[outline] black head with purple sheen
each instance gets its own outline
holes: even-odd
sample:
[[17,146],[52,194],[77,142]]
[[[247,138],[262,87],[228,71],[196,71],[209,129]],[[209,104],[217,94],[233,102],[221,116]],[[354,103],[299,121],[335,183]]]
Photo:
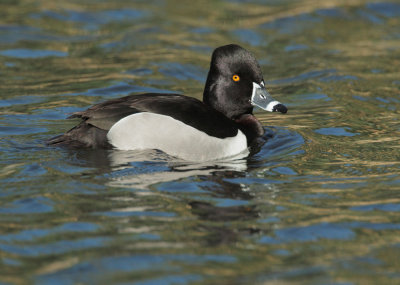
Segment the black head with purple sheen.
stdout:
[[238,45],[230,44],[231,45],[222,46],[214,50],[211,61],[210,67],[203,95],[203,102],[217,110],[232,120],[236,120],[245,114],[252,114],[255,105],[265,110],[273,112],[276,111],[283,113],[287,113],[287,108],[282,104],[271,97],[266,89],[261,69],[255,57],[249,52]]

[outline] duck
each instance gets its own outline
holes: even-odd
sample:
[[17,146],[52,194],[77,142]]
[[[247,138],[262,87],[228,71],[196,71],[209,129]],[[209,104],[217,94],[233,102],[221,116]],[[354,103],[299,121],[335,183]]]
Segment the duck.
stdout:
[[244,48],[235,44],[229,44],[216,48],[212,53],[210,66],[205,84],[202,101],[193,97],[177,94],[154,93],[134,94],[96,104],[86,110],[74,113],[67,118],[79,118],[81,122],[65,133],[48,140],[47,144],[51,146],[62,146],[74,148],[97,148],[123,150],[145,150],[150,149],[159,150],[174,157],[189,161],[210,161],[235,157],[240,154],[245,156],[249,154],[249,148],[255,140],[264,134],[264,129],[253,113],[255,107],[272,112],[287,113],[288,109],[285,105],[272,98],[266,88],[261,68],[254,55]]

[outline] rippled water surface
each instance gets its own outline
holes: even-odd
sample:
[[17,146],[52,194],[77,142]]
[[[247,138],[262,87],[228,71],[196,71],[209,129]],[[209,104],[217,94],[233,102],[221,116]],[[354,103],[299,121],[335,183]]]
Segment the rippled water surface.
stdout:
[[[45,1],[18,0],[0,2],[0,261],[0,284],[342,284],[400,284],[400,276],[400,3],[395,1],[374,2],[362,0],[303,1],[217,0],[184,2],[171,0],[141,1]],[[77,121],[64,120],[69,114],[104,100],[141,92],[176,92],[201,98],[212,49],[226,43],[237,43],[252,51],[259,60],[271,93],[290,108],[286,115],[255,111],[266,130],[266,143],[259,152],[245,159],[196,164],[177,160],[157,151],[130,152],[93,150],[70,150],[46,147],[43,141],[72,127]]]

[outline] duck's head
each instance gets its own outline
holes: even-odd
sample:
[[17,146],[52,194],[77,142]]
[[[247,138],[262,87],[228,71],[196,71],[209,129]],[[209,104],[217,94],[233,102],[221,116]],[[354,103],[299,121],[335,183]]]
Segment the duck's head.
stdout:
[[252,114],[253,107],[257,106],[265,110],[273,112],[278,111],[282,113],[286,113],[287,109],[284,105],[272,98],[266,89],[260,66],[254,56],[250,52],[237,45],[231,44],[219,47],[213,52],[209,71],[203,96],[203,102],[224,114],[230,119],[235,120],[246,114]]

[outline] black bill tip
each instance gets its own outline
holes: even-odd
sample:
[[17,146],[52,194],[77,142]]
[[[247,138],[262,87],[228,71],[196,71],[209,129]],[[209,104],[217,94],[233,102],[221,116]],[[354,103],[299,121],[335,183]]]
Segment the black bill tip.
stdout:
[[286,106],[282,104],[278,104],[273,107],[273,112],[280,112],[284,114],[287,113],[288,110]]

